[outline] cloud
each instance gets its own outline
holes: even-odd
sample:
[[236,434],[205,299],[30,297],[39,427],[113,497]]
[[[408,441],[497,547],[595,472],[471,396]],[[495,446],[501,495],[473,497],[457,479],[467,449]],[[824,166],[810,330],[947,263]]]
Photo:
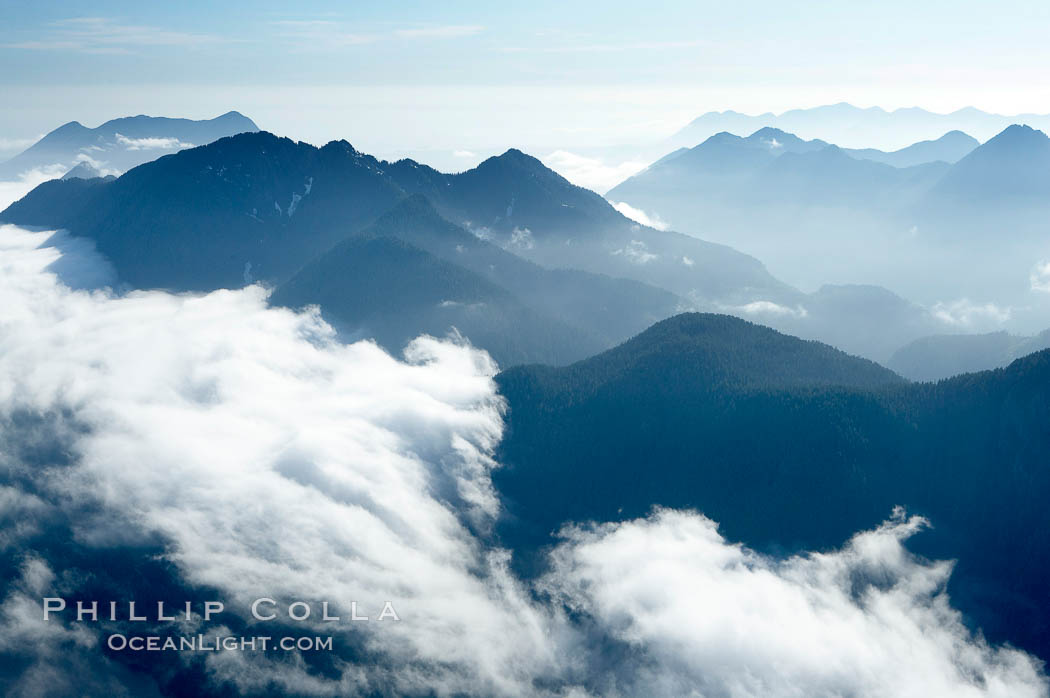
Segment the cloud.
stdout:
[[683,41],[630,41],[619,43],[574,43],[555,46],[527,47],[504,47],[502,51],[517,53],[531,52],[550,53],[611,53],[631,51],[652,51],[675,50],[691,48],[702,46],[704,42],[697,40],[685,40]]
[[0,181],[0,212],[11,203],[20,199],[35,187],[44,182],[61,176],[69,169],[66,165],[56,164],[41,168],[35,168],[21,173],[16,181]]
[[574,184],[602,193],[607,191],[645,168],[647,163],[636,161],[626,161],[618,164],[610,165],[599,159],[586,157],[565,150],[557,150],[541,158],[542,162]]
[[456,25],[426,26],[398,29],[391,31],[369,31],[363,32],[346,23],[332,20],[282,20],[271,22],[271,25],[279,29],[279,37],[294,40],[303,50],[334,49],[373,44],[386,41],[399,40],[452,39],[473,36],[483,31],[484,27],[476,25]]
[[[196,296],[144,291],[123,296],[68,290],[46,271],[60,253],[39,245],[49,236],[5,226],[0,235],[0,414],[61,412],[85,428],[68,446],[75,463],[53,477],[39,467],[37,487],[65,503],[67,516],[83,510],[104,511],[104,517],[75,517],[76,537],[99,550],[164,540],[164,554],[188,586],[218,589],[230,607],[244,610],[255,597],[358,603],[361,612],[375,616],[389,599],[404,621],[342,630],[342,643],[367,642],[370,664],[346,667],[347,677],[384,683],[392,693],[522,693],[533,676],[554,672],[559,659],[547,642],[551,615],[528,605],[501,552],[481,544],[500,507],[489,478],[493,450],[501,435],[503,403],[491,377],[496,368],[487,355],[465,345],[423,337],[411,343],[399,361],[370,342],[341,345],[316,311],[299,314],[266,307],[266,293],[259,287]],[[70,573],[62,559],[51,559],[57,577]],[[222,658],[207,660],[216,673],[228,669]],[[282,661],[273,670],[295,676],[294,666]]]
[[942,591],[953,566],[948,562],[926,563],[909,554],[901,543],[925,526],[924,520],[899,513],[876,530],[858,534],[840,550],[776,559],[727,542],[710,520],[696,513],[659,510],[646,519],[565,530],[545,585],[552,595],[599,628],[604,640],[624,647],[597,691],[629,695],[790,696],[1043,696],[1047,686],[1036,662],[1017,650],[992,648],[968,630]]
[[277,37],[293,40],[305,49],[319,50],[324,49],[329,50],[339,48],[372,44],[383,39],[382,35],[374,33],[364,33],[351,31],[341,23],[328,20],[283,20],[270,23],[278,29]]
[[1009,307],[1003,307],[991,302],[981,304],[972,302],[964,298],[949,302],[938,302],[931,309],[931,314],[937,319],[944,323],[953,327],[974,329],[996,327],[1001,325],[1010,319],[1012,312]]
[[630,262],[636,264],[643,265],[657,259],[659,256],[648,251],[648,247],[644,241],[636,240],[632,240],[622,248],[613,251],[612,254],[622,256]]
[[1050,293],[1050,261],[1045,261],[1037,264],[1033,269],[1030,275],[1030,284],[1031,290],[1046,293]]
[[125,147],[125,149],[130,151],[145,150],[173,150],[194,147],[194,144],[180,141],[177,137],[161,137],[129,138],[117,133],[116,136],[117,143]]
[[47,35],[42,38],[4,44],[8,48],[45,51],[69,51],[98,54],[128,54],[144,47],[173,46],[183,47],[210,44],[228,43],[234,39],[215,35],[181,32],[168,30],[154,26],[125,24],[111,18],[99,17],[83,17],[59,20],[50,24]]
[[737,306],[724,306],[723,309],[732,313],[736,313],[751,316],[759,316],[763,315],[770,316],[804,318],[808,316],[808,311],[801,305],[793,308],[775,303],[771,301],[760,300]]
[[453,150],[453,156],[457,158],[466,159],[474,159],[478,156],[474,152],[467,150]]
[[[490,479],[506,407],[492,379],[496,367],[486,354],[457,339],[418,338],[396,359],[368,341],[341,345],[315,309],[301,313],[267,307],[266,291],[256,286],[201,295],[69,289],[51,272],[63,252],[48,245],[52,234],[1,226],[0,245],[0,521],[19,521],[0,541],[23,562],[0,568],[0,685],[27,693],[65,692],[73,679],[84,693],[155,695],[149,672],[169,683],[191,675],[215,692],[369,695],[889,695],[1035,696],[1048,688],[1035,660],[1015,650],[992,647],[966,630],[943,591],[952,564],[916,560],[902,544],[924,524],[899,514],[878,530],[860,534],[840,550],[773,559],[721,538],[713,522],[696,513],[664,511],[631,522],[569,526],[550,552],[550,570],[536,582],[518,578],[491,532],[502,506]],[[349,625],[306,622],[301,632],[336,636],[337,649],[319,664],[305,655],[228,652],[124,664],[99,650],[99,626],[42,622],[39,597],[83,593],[85,582],[116,597],[162,589],[194,599],[222,598],[230,609],[224,624],[187,621],[186,633],[245,630],[247,601],[260,597],[357,605],[372,618],[388,599],[402,620]]]
[[443,26],[436,26],[402,29],[397,30],[393,33],[398,37],[408,39],[447,38],[461,38],[475,35],[484,31],[484,27],[477,25],[445,25]]
[[[660,230],[667,230],[670,226],[656,214],[649,215],[644,211],[634,207],[625,202],[616,202],[610,201],[609,203],[624,216],[640,224]],[[686,264],[692,266],[691,261]]]
[[534,248],[534,239],[531,230],[526,227],[516,227],[512,231],[510,239],[510,245],[521,250],[529,250]]

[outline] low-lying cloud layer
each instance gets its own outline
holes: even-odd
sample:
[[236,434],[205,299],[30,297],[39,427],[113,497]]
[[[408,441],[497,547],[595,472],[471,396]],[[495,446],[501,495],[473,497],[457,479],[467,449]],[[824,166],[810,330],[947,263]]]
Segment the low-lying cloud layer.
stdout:
[[[537,581],[517,578],[490,532],[501,506],[489,476],[506,409],[491,377],[496,368],[485,354],[455,340],[416,339],[397,360],[369,342],[341,345],[316,313],[269,309],[261,287],[199,295],[70,289],[52,273],[62,255],[42,245],[49,235],[4,226],[0,230],[0,514],[3,527],[3,611],[0,615],[0,689],[11,695],[54,693],[84,685],[92,691],[149,695],[187,671],[204,682],[201,690],[336,695],[366,694],[795,696],[799,695],[1040,696],[1048,690],[1037,661],[1017,651],[990,647],[964,627],[942,590],[951,564],[919,562],[902,545],[922,524],[899,515],[880,529],[859,535],[840,551],[776,560],[721,539],[713,522],[694,512],[658,511],[643,520],[566,529],[550,555],[550,570]],[[188,622],[185,633],[253,632],[246,604],[261,596],[343,606],[354,600],[369,623],[306,623],[311,632],[335,635],[335,651],[324,660],[294,653],[219,652],[148,661],[101,651],[102,626],[41,620],[39,598],[101,591],[112,597],[157,589],[227,602],[226,626]],[[401,620],[374,620],[389,601]]]
[[598,158],[589,157],[562,150],[557,150],[543,157],[544,164],[556,171],[572,183],[598,192],[603,193],[644,169],[648,163],[640,161],[626,161],[614,164],[609,164]]

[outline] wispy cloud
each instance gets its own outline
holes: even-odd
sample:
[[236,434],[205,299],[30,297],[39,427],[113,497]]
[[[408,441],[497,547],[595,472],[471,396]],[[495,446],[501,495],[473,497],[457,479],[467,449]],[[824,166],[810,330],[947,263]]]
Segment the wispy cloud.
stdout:
[[97,17],[83,17],[59,20],[50,24],[42,37],[3,44],[8,48],[48,51],[70,51],[97,54],[121,54],[134,53],[136,48],[163,46],[196,46],[231,41],[227,38],[215,35],[175,31],[148,25],[125,24],[113,18]]
[[597,43],[577,43],[552,46],[525,47],[519,46],[502,48],[507,52],[523,53],[528,52],[553,53],[606,53],[630,51],[664,50],[692,48],[703,45],[704,42],[697,40],[689,40],[685,41],[664,41],[630,42],[617,43],[613,42]]
[[128,150],[169,150],[193,147],[194,144],[181,141],[176,137],[129,138],[118,133],[116,137],[117,142]]
[[279,36],[301,42],[312,48],[336,48],[377,43],[382,41],[399,40],[446,39],[469,37],[484,32],[484,27],[477,25],[448,25],[409,27],[391,30],[361,32],[343,22],[329,20],[283,20],[270,23],[281,30]]
[[350,31],[339,22],[327,20],[282,20],[270,23],[277,28],[279,37],[298,41],[306,43],[315,48],[337,48],[375,43],[383,38],[381,34],[356,32]]
[[446,25],[442,26],[432,26],[416,28],[400,29],[393,33],[400,38],[414,39],[435,38],[459,38],[476,35],[483,31],[484,27],[477,25]]

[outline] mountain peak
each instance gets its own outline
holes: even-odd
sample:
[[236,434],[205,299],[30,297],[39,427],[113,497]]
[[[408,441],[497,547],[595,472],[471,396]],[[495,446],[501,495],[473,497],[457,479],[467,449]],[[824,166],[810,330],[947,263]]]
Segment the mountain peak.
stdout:
[[1046,134],[1025,124],[1012,124],[1005,129],[996,136],[988,141],[985,145],[998,144],[1005,144],[1041,143],[1047,140]]

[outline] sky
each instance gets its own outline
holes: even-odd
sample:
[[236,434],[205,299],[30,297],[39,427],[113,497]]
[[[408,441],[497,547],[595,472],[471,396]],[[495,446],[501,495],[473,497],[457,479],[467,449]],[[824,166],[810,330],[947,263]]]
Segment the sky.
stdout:
[[947,111],[969,105],[1000,113],[1050,112],[1050,86],[1044,78],[1050,68],[1050,4],[1026,2],[922,2],[844,3],[722,2],[572,3],[537,0],[529,3],[449,2],[353,3],[201,2],[155,3],[97,1],[90,4],[0,0],[0,93],[0,157],[6,157],[58,125],[75,119],[91,127],[113,117],[141,113],[206,119],[236,108],[270,131],[319,144],[338,137],[383,157],[411,156],[465,166],[512,146],[547,155],[556,151],[589,154],[624,144],[659,143],[704,111],[728,109],[756,113],[847,101],[861,106],[908,107]]

